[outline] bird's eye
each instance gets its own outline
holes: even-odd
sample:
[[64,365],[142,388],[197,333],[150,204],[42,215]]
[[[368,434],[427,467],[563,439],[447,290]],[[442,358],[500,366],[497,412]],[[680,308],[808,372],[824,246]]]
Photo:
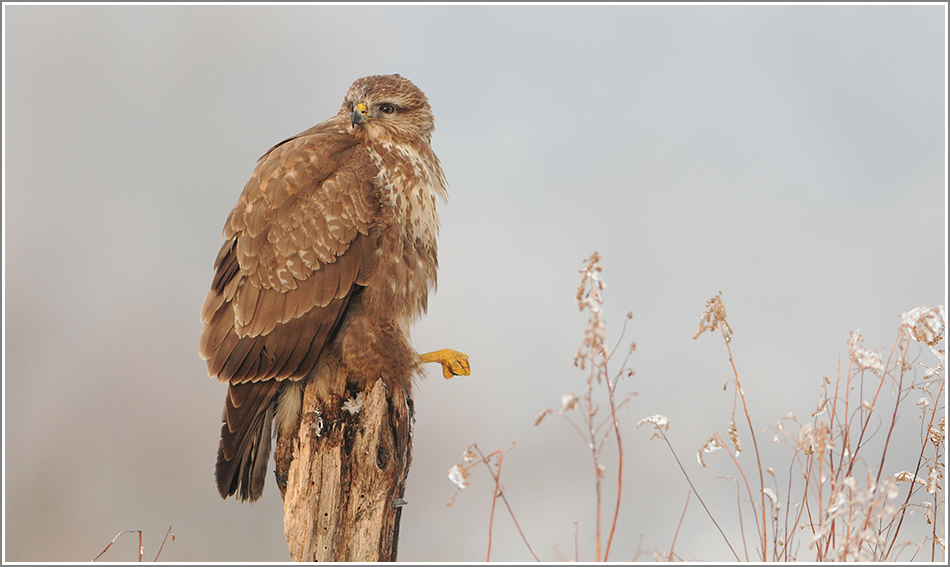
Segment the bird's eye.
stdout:
[[387,114],[392,114],[395,110],[395,106],[391,104],[387,103],[382,103],[384,104],[379,105],[379,109],[382,113]]

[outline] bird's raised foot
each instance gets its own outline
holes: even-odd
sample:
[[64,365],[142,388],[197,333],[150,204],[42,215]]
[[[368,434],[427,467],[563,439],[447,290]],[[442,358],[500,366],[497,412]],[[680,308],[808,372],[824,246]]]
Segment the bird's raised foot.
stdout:
[[436,351],[420,355],[420,363],[438,362],[442,365],[444,378],[449,379],[457,375],[470,375],[470,365],[468,355],[451,349],[443,349]]

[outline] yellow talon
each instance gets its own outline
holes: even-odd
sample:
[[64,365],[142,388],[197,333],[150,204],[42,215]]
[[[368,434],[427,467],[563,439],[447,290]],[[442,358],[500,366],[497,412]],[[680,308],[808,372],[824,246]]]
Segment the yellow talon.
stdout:
[[420,355],[420,363],[438,362],[442,365],[444,378],[449,379],[457,375],[470,375],[470,365],[468,355],[451,349],[440,350]]

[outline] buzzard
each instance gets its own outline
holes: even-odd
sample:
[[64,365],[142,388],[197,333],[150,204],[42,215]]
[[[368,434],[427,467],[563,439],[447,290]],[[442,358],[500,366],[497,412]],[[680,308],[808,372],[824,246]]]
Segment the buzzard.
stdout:
[[382,378],[388,390],[408,389],[422,362],[442,362],[445,376],[468,373],[465,356],[449,350],[419,356],[410,345],[409,326],[426,309],[428,291],[436,286],[438,215],[435,197],[446,198],[446,180],[430,142],[435,120],[426,97],[413,83],[397,74],[360,78],[352,84],[337,115],[272,147],[260,160],[224,226],[224,243],[215,261],[213,282],[201,310],[202,332],[198,348],[211,376],[228,383],[215,475],[220,496],[254,501],[261,496],[270,453],[273,421],[282,432],[291,433],[296,425],[305,381],[317,380],[323,396],[342,395],[347,385],[363,390]]

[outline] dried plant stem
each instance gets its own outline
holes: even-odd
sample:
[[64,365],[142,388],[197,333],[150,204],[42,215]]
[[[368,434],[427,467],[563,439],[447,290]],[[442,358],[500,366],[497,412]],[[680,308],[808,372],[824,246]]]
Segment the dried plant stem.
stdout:
[[578,522],[574,522],[575,529],[574,536],[574,550],[575,548],[574,559],[575,563],[580,562],[579,557],[578,534]]
[[[839,396],[839,392],[841,380],[840,367],[841,369],[840,350],[839,352],[838,361],[836,370],[835,391],[830,410],[829,411],[829,424],[834,425],[837,414]],[[847,412],[845,412],[845,421],[847,421]],[[823,384],[822,391],[822,395],[825,390]],[[850,361],[849,363],[849,376],[850,374]],[[842,460],[843,458],[844,451],[842,451]],[[845,401],[847,405],[847,397]],[[829,460],[833,463],[833,459]]]
[[[862,425],[856,446],[850,456],[850,465],[845,476],[851,476],[854,464],[857,462],[857,454],[863,446],[863,440],[871,419],[867,418]],[[871,404],[872,411],[876,404],[884,383],[884,378],[882,377],[879,383]],[[899,335],[891,349],[885,369],[890,367],[891,362],[893,355],[897,348],[901,337]],[[846,394],[846,410],[850,395]],[[844,429],[848,431],[849,423],[846,421]],[[849,362],[849,383],[851,374],[851,365]],[[842,451],[842,460],[844,457],[844,451]],[[898,405],[900,400],[898,396]],[[848,415],[846,411],[846,420]],[[901,376],[904,374],[902,370]]]
[[737,511],[741,538],[746,562],[749,561],[747,541],[746,540],[746,536],[742,511],[741,488],[739,487],[738,482],[736,482],[737,496]]
[[169,536],[171,536],[173,542],[175,537],[171,530],[172,530],[172,526],[169,526],[161,545],[157,553],[154,561],[157,562],[158,558],[160,555]]
[[[626,399],[618,405],[615,398],[615,382],[607,378],[607,363],[609,356],[600,361],[593,360],[594,356],[590,354],[591,366],[587,382],[586,408],[587,430],[585,441],[590,448],[595,471],[596,517],[595,539],[596,543],[596,561],[607,561],[609,556],[618,521],[621,502],[623,465],[623,447],[616,410],[627,401]],[[602,517],[603,499],[602,495],[603,475],[603,468],[600,462],[600,453],[609,435],[605,433],[602,439],[598,440],[598,435],[604,425],[609,424],[616,442],[618,455],[617,476],[617,495],[606,545],[602,547]],[[595,425],[596,406],[592,403],[595,378],[598,382],[603,380],[607,388],[607,396],[610,414],[605,421]],[[579,428],[571,422],[580,433]]]
[[736,561],[740,561],[740,559],[724,532],[715,519],[699,494],[696,490],[689,476],[664,432],[662,428],[657,426],[656,431],[668,446],[676,462],[690,486],[692,492],[696,494],[698,499],[709,517],[722,536],[725,542],[735,557]]
[[[144,554],[143,537],[143,533],[141,529],[131,529],[120,531],[103,550],[103,551],[92,560],[93,563],[100,558],[117,540],[122,534],[137,532],[139,537],[138,556],[138,562],[142,562]],[[169,535],[174,542],[175,536],[172,532],[172,526],[169,526],[161,545],[154,559],[157,562],[166,542],[168,541]]]
[[486,562],[490,562],[490,557],[492,544],[493,528],[493,523],[496,505],[499,494],[501,490],[500,485],[500,471],[502,462],[503,454],[501,451],[497,451],[488,456],[497,456],[498,461],[496,465],[498,471],[498,475],[493,475],[495,483],[493,491],[490,517],[489,521],[487,549],[486,558]]
[[[896,529],[894,530],[892,538],[884,557],[889,556],[895,544],[908,507],[909,502],[911,497],[915,491],[916,483],[911,483],[910,487],[901,510]],[[923,442],[916,466],[914,470],[914,476],[918,475],[927,445],[926,437]],[[936,513],[933,524],[934,528],[932,546],[932,554],[931,561],[935,560],[936,532]],[[940,383],[937,395],[935,399],[941,399],[945,385],[945,381]],[[928,432],[933,426],[933,422],[937,413],[935,408],[931,413],[931,417],[928,426]]]
[[669,561],[672,562],[673,558],[674,550],[677,539],[684,519],[687,511],[690,497],[693,491],[691,490],[687,492],[687,498],[673,537],[671,544],[670,549],[668,556]]
[[[782,560],[789,561],[788,550],[793,536],[789,536],[789,515],[791,506],[787,504],[786,507],[784,532],[786,536],[784,543],[781,547],[781,552]],[[794,466],[796,459],[792,459],[789,464],[788,483],[786,502],[791,503],[792,482]],[[800,522],[804,507],[799,507],[798,515],[793,525],[797,526]],[[779,559],[778,549],[777,546],[774,554],[775,560]],[[803,498],[807,497],[807,491]]]
[[103,551],[92,560],[94,562],[98,559],[116,542],[119,537],[125,533],[137,532],[139,537],[138,556],[138,561],[141,562],[144,553],[142,537],[142,529],[129,529],[120,531],[103,550]]
[[589,434],[589,439],[588,444],[591,450],[595,473],[596,513],[596,529],[595,533],[596,549],[596,561],[601,561],[601,514],[602,502],[601,491],[602,485],[598,446],[596,435],[596,428],[593,421],[596,410],[593,401],[593,384],[599,369],[597,365],[592,363],[589,377],[587,381],[588,388],[587,399],[587,427]]
[[731,350],[729,339],[724,326],[720,325],[720,329],[726,345],[729,356],[729,360],[733,370],[737,389],[742,401],[744,413],[746,417],[752,439],[760,481],[761,515],[761,524],[760,539],[762,546],[762,561],[767,561],[767,537],[764,475],[759,451],[755,434],[747,404]]
[[617,445],[618,455],[617,478],[617,494],[615,508],[604,556],[604,561],[607,561],[617,524],[621,502],[623,461],[623,450],[617,417],[614,395],[615,391],[613,386],[610,380],[605,380],[608,390],[608,397],[613,430]]
[[[742,479],[747,491],[751,503],[754,500],[748,480],[743,469],[734,455],[730,452],[727,452],[733,461]],[[745,533],[742,521],[741,510],[740,511],[739,518],[741,531],[743,540],[743,545],[746,555],[746,560],[748,560],[748,553],[745,542]],[[717,438],[719,445],[726,446],[720,435],[716,432],[713,436]],[[753,505],[753,510],[755,513],[755,508]],[[758,520],[757,514],[755,519]]]
[[[858,455],[864,445],[864,440],[871,422],[871,416],[876,406],[886,378],[886,369],[890,368],[896,352],[900,350],[902,354],[898,363],[901,367],[898,378],[897,396],[894,409],[884,445],[874,484],[879,484],[891,437],[896,426],[897,413],[901,402],[906,396],[903,392],[903,383],[906,354],[910,339],[909,336],[904,347],[900,349],[901,334],[899,333],[891,349],[867,413],[859,421],[861,426],[856,443],[851,445],[851,435],[847,434],[851,428],[850,400],[851,380],[861,370],[855,369],[854,355],[849,357],[844,398],[845,409],[840,430],[846,433],[842,437],[842,447],[836,467],[832,448],[827,449],[830,454],[828,460],[830,489],[833,495],[838,489],[843,479],[851,477],[855,465],[859,462]],[[818,548],[820,558],[826,557],[837,545],[838,530],[834,528],[838,520],[833,517],[829,535]],[[841,380],[840,373],[836,380],[836,390],[829,419],[829,427],[833,427],[838,398],[838,386]],[[853,539],[853,527],[849,520],[844,527],[844,539],[847,543]],[[825,483],[819,479],[817,500],[821,507],[825,504],[821,489]],[[825,460],[819,459],[819,478],[824,478],[822,468]],[[866,516],[862,523],[861,530],[865,529],[870,518]],[[823,509],[818,516],[824,517]],[[846,464],[848,468],[841,477]]]
[[[473,444],[473,448],[477,451],[481,459],[488,469],[495,483],[492,500],[492,510],[489,525],[489,532],[488,555],[485,561],[489,560],[491,551],[492,531],[493,520],[496,500],[499,496],[505,505],[514,524],[523,541],[535,560],[540,562],[539,558],[532,548],[518,522],[512,509],[505,496],[504,491],[500,483],[500,476],[502,461],[504,453],[500,450],[493,452],[486,458],[476,444]],[[488,462],[493,456],[497,457],[498,461],[496,465],[497,473],[492,468]]]
[[[907,349],[909,348],[911,338],[908,335],[907,342],[902,350],[901,360],[899,362],[901,369],[899,373],[897,393],[893,412],[890,425],[882,452],[875,483],[879,483],[884,468],[884,464],[890,441],[897,422],[898,412],[902,399],[903,383],[905,374]],[[883,385],[884,380],[882,376],[881,385]],[[888,366],[890,363],[890,356],[888,360]],[[881,387],[879,384],[878,390],[879,392]],[[874,406],[874,402],[872,402],[872,409]]]
[[[836,490],[839,478],[836,471],[843,469],[845,455],[853,454],[850,444],[850,435],[843,435],[842,448],[837,468],[836,468],[833,448],[828,446],[828,464],[829,472],[828,477],[832,494]],[[850,415],[849,411],[850,397],[850,381],[852,374],[853,359],[849,358],[849,362],[846,375],[845,385],[843,421],[840,428],[844,432],[850,431]],[[835,395],[832,399],[828,422],[830,427],[834,426],[837,413],[841,380],[839,356],[835,385]],[[817,483],[816,498],[818,505],[817,518],[824,517],[824,504],[823,491],[825,483],[820,481]],[[832,537],[825,542],[824,548],[817,546],[820,559],[828,552],[828,547],[834,539],[834,530],[832,530]],[[817,534],[808,501],[807,496],[805,503],[808,510],[809,520],[813,536]],[[819,456],[818,461],[818,479],[824,478],[823,470],[824,460]],[[815,460],[811,454],[808,458],[809,467],[808,471],[812,470]],[[808,479],[813,477],[806,473],[806,495],[808,488]]]
[[[791,412],[775,426],[795,449],[793,464],[798,461],[804,482],[799,508],[792,523],[792,510],[785,508],[784,537],[780,537],[780,506],[778,479],[771,468],[767,469],[775,481],[775,493],[765,486],[761,456],[747,403],[729,344],[732,332],[726,321],[726,312],[720,300],[721,293],[707,302],[707,311],[701,317],[695,338],[719,327],[725,341],[737,386],[729,432],[738,453],[739,449],[734,433],[739,398],[753,439],[760,484],[760,499],[752,499],[747,477],[734,456],[730,453],[745,483],[754,513],[763,517],[755,522],[762,541],[762,562],[769,557],[767,545],[771,538],[773,560],[795,560],[792,548],[800,521],[807,513],[807,526],[812,533],[808,547],[815,547],[817,561],[877,561],[891,559],[904,518],[910,506],[926,507],[925,518],[933,527],[917,547],[917,552],[931,539],[932,559],[936,559],[936,545],[945,545],[938,533],[944,533],[937,525],[940,506],[944,504],[940,482],[945,477],[941,450],[945,445],[945,420],[936,421],[940,403],[931,408],[931,402],[942,399],[946,382],[926,381],[944,369],[946,350],[938,348],[945,334],[945,308],[921,306],[902,316],[901,328],[884,365],[881,354],[865,348],[859,331],[852,331],[849,346],[849,363],[843,376],[840,357],[832,396],[828,396],[830,381],[826,377],[812,423],[800,424],[798,435],[789,434],[781,423],[786,420],[798,421]],[[905,471],[891,476],[884,469],[892,440],[898,439],[897,423],[902,404],[918,389],[926,391],[926,396],[918,400],[923,438],[914,473]],[[909,379],[911,340],[928,345],[940,361],[936,367],[927,366],[924,382]],[[893,384],[895,400],[887,419],[880,419],[873,412],[886,396],[882,396],[884,382]],[[864,446],[878,433],[872,423],[885,434],[879,459],[872,463]],[[896,497],[896,482],[912,483],[900,508],[886,502]],[[866,370],[871,370],[879,379],[869,402],[864,396]],[[911,497],[924,486],[934,502],[911,503]],[[725,445],[716,433],[699,453],[710,451]],[[790,468],[786,501],[790,507],[794,474]],[[925,455],[928,443],[936,447],[933,461]],[[864,486],[854,472],[857,467],[865,471]],[[771,522],[767,515],[766,498],[771,502]],[[924,478],[920,476],[921,468],[931,467]],[[858,403],[852,404],[851,395],[858,395]]]

